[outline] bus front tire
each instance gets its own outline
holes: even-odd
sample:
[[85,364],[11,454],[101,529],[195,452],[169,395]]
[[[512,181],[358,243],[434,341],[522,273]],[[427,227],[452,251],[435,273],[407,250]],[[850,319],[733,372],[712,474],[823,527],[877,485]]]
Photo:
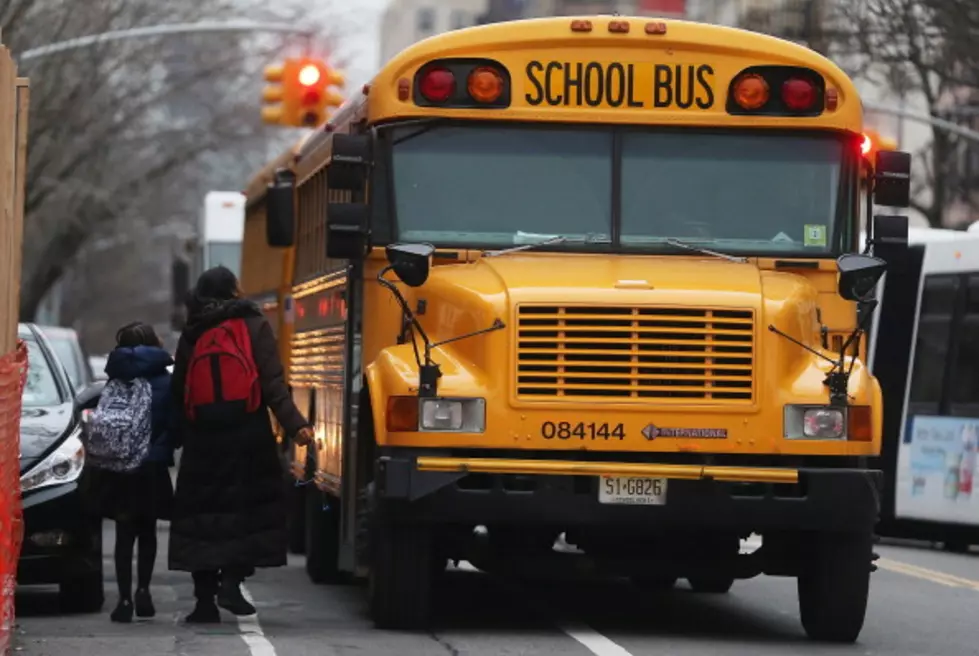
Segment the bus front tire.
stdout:
[[413,630],[426,628],[431,615],[435,567],[434,548],[432,531],[426,527],[394,524],[376,517],[373,522],[371,538],[371,562],[369,582],[370,607],[373,621],[378,629]]
[[809,638],[823,642],[852,643],[856,641],[863,627],[868,599],[872,560],[872,537],[870,533],[819,534],[812,536],[804,551],[804,558],[801,564],[802,572],[798,578],[798,594],[801,622]]
[[313,484],[306,486],[305,527],[306,570],[309,578],[315,584],[328,584],[341,582],[342,576],[338,567],[340,528],[339,517],[341,509],[337,500],[321,492]]
[[664,576],[636,575],[632,575],[631,580],[634,585],[642,590],[655,592],[673,590],[678,580],[678,577]]
[[692,577],[688,578],[688,582],[692,590],[697,593],[720,594],[724,594],[730,591],[735,579],[732,577],[710,576],[702,576],[698,577]]

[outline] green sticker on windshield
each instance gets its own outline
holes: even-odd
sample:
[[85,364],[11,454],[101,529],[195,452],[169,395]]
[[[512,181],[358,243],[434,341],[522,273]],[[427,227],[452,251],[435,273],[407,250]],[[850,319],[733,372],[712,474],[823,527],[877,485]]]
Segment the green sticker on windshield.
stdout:
[[827,245],[826,230],[826,225],[808,224],[804,226],[804,246],[809,247],[824,247]]

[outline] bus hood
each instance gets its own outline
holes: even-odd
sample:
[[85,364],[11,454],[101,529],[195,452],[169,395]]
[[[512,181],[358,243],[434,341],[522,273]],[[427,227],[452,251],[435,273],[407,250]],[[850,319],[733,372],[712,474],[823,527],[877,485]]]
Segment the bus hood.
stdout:
[[[810,447],[782,441],[783,410],[786,404],[826,404],[828,395],[824,380],[830,364],[798,343],[822,350],[816,309],[822,292],[806,276],[708,256],[635,257],[528,253],[485,258],[472,262],[434,266],[423,286],[404,289],[431,341],[457,340],[434,349],[431,356],[440,366],[439,393],[449,396],[486,398],[487,428],[484,434],[459,437],[392,434],[390,443],[407,445],[567,449],[571,443],[547,436],[545,422],[619,422],[625,437],[614,441],[596,440],[572,448],[642,451],[696,448],[714,452],[786,452]],[[417,392],[418,370],[410,344],[386,347],[367,368],[371,394],[408,396]],[[879,393],[858,364],[850,386],[855,405],[874,405]],[[656,425],[701,431],[686,439],[654,440],[643,432],[650,423],[649,408],[656,408]],[[491,326],[500,319],[506,328],[475,334]]]
[[686,352],[694,342],[706,352],[723,342],[745,342],[746,350],[724,345],[720,350],[743,352],[744,358],[754,361],[759,349],[765,348],[784,371],[798,367],[809,357],[802,348],[766,330],[771,325],[805,344],[818,345],[820,327],[816,319],[817,291],[803,276],[785,272],[762,270],[752,263],[742,263],[709,256],[682,256],[654,258],[589,255],[556,255],[531,253],[501,255],[465,264],[434,267],[426,284],[408,293],[426,304],[421,321],[434,341],[450,339],[488,327],[500,318],[508,330],[452,343],[449,349],[469,362],[483,364],[493,350],[548,349],[615,348],[610,342],[624,340],[663,345],[662,351]]
[[[472,263],[434,267],[426,284],[408,292],[417,302],[424,300],[425,311],[421,321],[434,341],[450,339],[484,329],[500,318],[508,329],[455,342],[440,350],[441,355],[488,371],[502,352],[516,353],[520,378],[532,380],[542,371],[538,359],[563,359],[561,353],[586,349],[627,349],[665,352],[684,357],[688,369],[697,358],[731,366],[720,374],[725,380],[707,381],[706,386],[720,384],[745,387],[746,391],[728,397],[751,404],[761,383],[760,357],[776,365],[767,372],[785,380],[798,377],[814,357],[796,344],[768,330],[769,325],[805,344],[819,346],[820,327],[816,315],[818,292],[806,278],[792,273],[759,269],[753,262],[742,263],[711,256],[634,257],[527,253],[484,258]],[[588,370],[603,371],[608,362],[600,363],[596,361],[578,373],[584,385]],[[677,376],[663,377],[662,388],[672,387]]]
[[[761,282],[759,269],[752,264],[744,264],[707,256],[658,258],[589,256],[504,255],[481,259],[476,266],[488,269],[509,296],[511,304],[568,302],[604,304],[677,305],[685,306],[691,303],[691,292],[697,292],[696,305],[748,308],[757,308],[760,302]],[[555,288],[561,288],[561,295],[555,295]]]

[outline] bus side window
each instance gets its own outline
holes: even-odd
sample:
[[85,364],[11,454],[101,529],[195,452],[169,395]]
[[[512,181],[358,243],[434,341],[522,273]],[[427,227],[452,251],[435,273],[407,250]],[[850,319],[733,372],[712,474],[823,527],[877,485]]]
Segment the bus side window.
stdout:
[[924,279],[916,340],[908,414],[940,415],[944,396],[943,391],[950,352],[951,330],[959,288],[959,277],[954,275],[927,275]]
[[960,416],[979,417],[979,274],[973,274],[968,277],[966,300],[960,320],[956,322],[955,330],[958,346],[954,364],[950,393],[953,415]]

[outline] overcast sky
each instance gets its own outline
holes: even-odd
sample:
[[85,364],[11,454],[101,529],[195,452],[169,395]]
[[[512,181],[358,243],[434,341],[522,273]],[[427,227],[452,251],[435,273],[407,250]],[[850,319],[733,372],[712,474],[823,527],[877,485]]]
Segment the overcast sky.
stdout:
[[332,0],[332,7],[341,10],[351,25],[357,25],[342,35],[342,52],[351,61],[348,70],[348,80],[358,85],[369,80],[378,68],[379,43],[378,38],[381,12],[390,0]]

